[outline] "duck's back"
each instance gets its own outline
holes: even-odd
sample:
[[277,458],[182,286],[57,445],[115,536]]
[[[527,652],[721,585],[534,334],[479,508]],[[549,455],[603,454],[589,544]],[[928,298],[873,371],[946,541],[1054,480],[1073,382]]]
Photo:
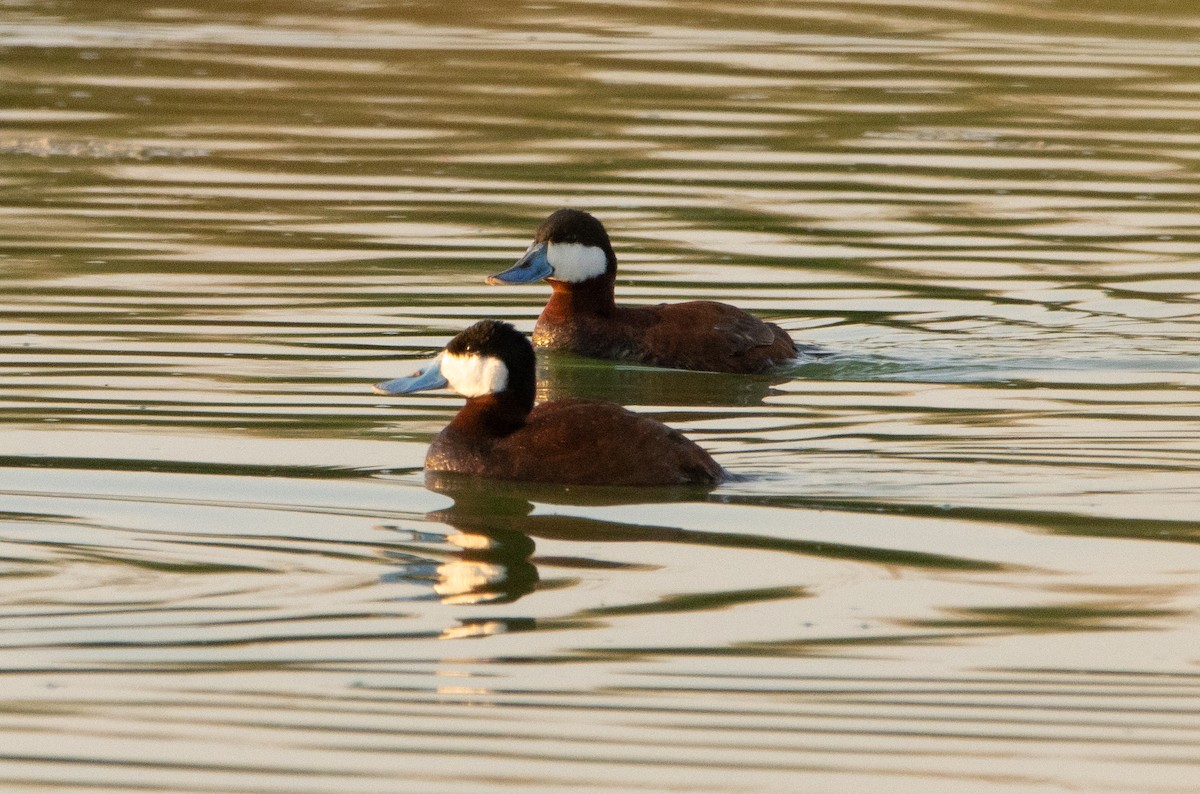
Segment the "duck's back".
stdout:
[[796,344],[782,327],[764,321],[728,304],[710,301],[692,301],[675,304],[664,304],[623,310],[631,315],[642,314],[652,318],[641,336],[643,356],[647,362],[687,369],[741,373],[761,372],[796,357]]
[[618,307],[609,317],[583,316],[562,317],[543,313],[533,338],[539,346],[570,350],[581,355],[618,360],[630,360],[652,365],[692,370],[755,374],[796,358],[796,345],[786,331],[777,325],[763,321],[731,305],[708,300],[640,307]]
[[588,400],[562,400],[536,405],[523,428],[498,439],[466,438],[449,426],[432,444],[425,467],[445,471],[457,471],[496,479],[586,485],[653,486],[718,483],[724,471],[700,446],[655,419],[633,413],[613,403]]

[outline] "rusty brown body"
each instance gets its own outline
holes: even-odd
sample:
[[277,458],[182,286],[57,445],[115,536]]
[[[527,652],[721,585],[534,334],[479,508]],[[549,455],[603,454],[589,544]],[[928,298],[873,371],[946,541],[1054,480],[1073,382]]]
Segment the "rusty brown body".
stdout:
[[582,485],[651,486],[718,483],[725,473],[701,447],[655,419],[636,414],[614,404],[589,400],[566,400],[540,404],[524,417],[522,407],[507,400],[503,393],[471,398],[451,423],[435,439],[424,462],[427,470],[471,474],[495,479]]
[[567,351],[589,357],[629,361],[661,367],[745,374],[764,372],[797,357],[797,346],[785,330],[730,305],[709,300],[638,307],[617,307],[614,296],[618,260],[603,224],[588,212],[564,207],[550,214],[535,231],[534,242],[514,266],[487,279],[490,284],[528,283],[545,278],[554,290],[536,325],[533,340],[537,347]]
[[709,300],[635,307],[620,307],[614,303],[612,278],[603,277],[576,284],[548,279],[554,290],[536,325],[532,340],[537,347],[569,351],[579,355],[683,369],[747,374],[763,372],[796,358],[797,346],[785,330],[730,305]]

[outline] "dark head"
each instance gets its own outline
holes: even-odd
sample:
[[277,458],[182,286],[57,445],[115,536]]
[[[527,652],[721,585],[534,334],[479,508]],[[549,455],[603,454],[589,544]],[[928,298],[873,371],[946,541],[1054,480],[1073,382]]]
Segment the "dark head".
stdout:
[[535,395],[536,366],[533,348],[530,342],[510,324],[490,319],[480,321],[455,336],[434,361],[419,370],[412,376],[382,383],[375,387],[376,392],[388,394],[407,393],[446,386],[469,399],[493,396],[504,399],[527,413],[533,406]]
[[527,393],[532,407],[535,384],[535,353],[529,340],[509,323],[493,320],[481,320],[456,336],[446,345],[441,368],[452,389],[465,396],[470,397],[507,392],[518,394]]
[[571,208],[563,208],[555,211],[542,222],[535,232],[534,243],[575,243],[599,248],[606,251],[611,250],[611,245],[606,231],[602,223],[592,215],[584,211]]
[[576,209],[564,208],[554,212],[537,228],[533,243],[517,263],[506,271],[489,277],[487,281],[491,284],[531,283],[545,278],[557,282],[576,284],[596,280],[615,281],[616,258],[606,231],[600,221],[588,213]]

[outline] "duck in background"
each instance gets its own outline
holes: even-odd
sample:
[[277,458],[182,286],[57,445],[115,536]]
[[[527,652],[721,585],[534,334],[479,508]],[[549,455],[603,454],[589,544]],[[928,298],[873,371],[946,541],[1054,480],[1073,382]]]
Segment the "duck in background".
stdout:
[[489,284],[524,284],[546,279],[554,290],[536,325],[532,340],[537,347],[569,351],[582,356],[629,361],[679,369],[735,373],[760,373],[796,358],[797,346],[785,330],[723,302],[701,301],[633,307],[615,305],[616,257],[603,224],[593,216],[580,210],[566,208],[555,211],[537,228],[532,245],[512,268],[487,278]]
[[554,401],[535,406],[535,355],[531,343],[509,323],[484,319],[454,337],[436,359],[410,376],[376,384],[374,391],[380,394],[403,394],[447,386],[468,399],[465,405],[432,443],[425,460],[426,471],[463,473],[493,479],[580,485],[662,486],[695,484],[712,485],[722,480],[725,472],[701,447],[655,419],[633,413],[614,403],[576,399]]

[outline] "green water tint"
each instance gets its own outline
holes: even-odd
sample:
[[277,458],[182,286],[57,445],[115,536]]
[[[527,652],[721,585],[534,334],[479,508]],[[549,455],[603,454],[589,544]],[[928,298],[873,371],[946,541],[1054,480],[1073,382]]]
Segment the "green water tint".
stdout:
[[[307,792],[649,791],[1191,792],[1197,788],[1200,529],[1198,179],[1200,18],[1190,2],[867,3],[428,4],[0,2],[0,660],[0,786],[4,791]],[[524,251],[538,221],[564,204],[590,209],[608,225],[619,259],[618,300],[634,304],[710,299],[736,303],[829,353],[762,378],[690,373],[546,354],[539,362],[538,397],[612,399],[681,429],[737,477],[713,490],[608,490],[429,480],[421,470],[427,445],[463,402],[448,391],[381,399],[368,385],[404,373],[476,319],[494,316],[530,332],[549,288],[484,285]]]

